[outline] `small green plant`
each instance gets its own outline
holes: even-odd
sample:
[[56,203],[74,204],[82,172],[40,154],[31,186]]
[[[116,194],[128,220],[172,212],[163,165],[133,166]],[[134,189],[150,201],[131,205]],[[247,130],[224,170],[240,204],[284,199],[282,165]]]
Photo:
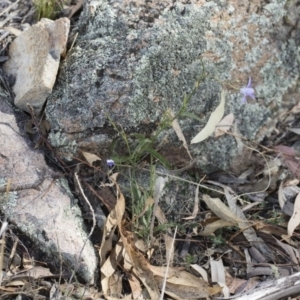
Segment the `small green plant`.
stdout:
[[186,262],[187,266],[191,266],[190,265],[195,263],[195,259],[194,255],[188,254],[187,254],[185,258],[185,264]]
[[[114,141],[111,146],[113,154],[112,157],[116,164],[127,164],[134,167],[144,159],[147,158],[148,161],[152,162],[155,160],[159,161],[161,164],[167,167],[171,167],[168,162],[155,148],[155,144],[156,136],[152,137],[147,137],[143,134],[139,134],[135,133],[127,135],[123,129],[118,127],[111,119],[107,114],[107,117],[113,127],[118,133],[118,137]],[[124,155],[119,155],[121,148]],[[118,138],[121,137],[121,140]]]
[[223,235],[219,234],[211,237],[210,238],[214,246],[218,246],[221,245],[226,244],[226,242],[222,236]]
[[33,0],[33,4],[34,4],[36,10],[36,14],[37,20],[39,20],[43,18],[55,19],[56,16],[58,12],[62,10],[63,6],[63,2],[60,0]]
[[[161,118],[155,131],[150,135],[138,133],[126,133],[123,129],[121,125],[116,123],[107,113],[106,116],[110,124],[117,133],[116,137],[110,147],[111,157],[115,163],[117,168],[124,166],[128,167],[130,171],[129,181],[130,183],[129,193],[130,191],[132,220],[135,233],[145,240],[148,240],[150,235],[150,226],[153,221],[153,207],[146,202],[153,198],[154,188],[154,183],[156,178],[155,169],[155,164],[159,164],[170,169],[170,164],[159,152],[158,140],[161,133],[172,126],[172,121],[177,118],[193,118],[202,121],[197,116],[187,111],[188,105],[191,99],[195,94],[199,86],[201,81],[207,77],[207,75],[202,64],[202,70],[201,74],[197,79],[191,93],[185,95],[180,109],[174,113],[169,110],[165,111]],[[140,181],[136,175],[135,176],[137,167],[148,165],[147,169],[150,170],[150,182],[148,187],[141,186]],[[164,223],[163,225],[157,225],[153,230],[154,233],[165,231],[173,225]]]
[[265,222],[268,224],[277,225],[281,225],[286,222],[284,215],[280,212],[276,210],[272,210],[274,211],[270,212],[271,217],[267,219],[265,219]]

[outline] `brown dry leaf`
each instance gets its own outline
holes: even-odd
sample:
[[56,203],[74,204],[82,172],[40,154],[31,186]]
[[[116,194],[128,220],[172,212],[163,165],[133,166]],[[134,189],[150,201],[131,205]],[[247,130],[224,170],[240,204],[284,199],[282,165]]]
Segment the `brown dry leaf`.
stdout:
[[[192,159],[192,157],[188,148],[188,146],[186,140],[179,124],[177,119],[173,119],[172,124],[172,126],[179,140],[183,142],[183,146],[186,150],[190,158]],[[169,110],[169,113],[172,118],[174,118],[174,114],[172,110]]]
[[[164,278],[166,274],[167,270],[167,267],[154,266],[149,264],[148,266],[149,268],[155,276],[163,277]],[[169,267],[168,271],[167,278],[174,276],[178,276],[181,269],[173,267]]]
[[240,288],[241,286],[246,284],[247,281],[243,279],[238,279],[240,278],[232,277],[225,269],[225,276],[226,284],[228,287],[231,294],[235,294],[236,290]]
[[99,250],[99,254],[101,263],[101,267],[104,263],[107,255],[112,249],[112,241],[117,222],[114,209],[112,210],[108,216],[105,223],[103,232],[102,241]]
[[132,298],[134,299],[138,299],[142,294],[142,288],[140,283],[138,279],[134,276],[129,276],[128,279],[131,288],[132,294]]
[[124,248],[123,255],[124,259],[124,263],[123,265],[124,269],[128,271],[132,269],[132,263],[129,256]]
[[223,135],[230,130],[231,127],[234,121],[234,117],[233,113],[230,113],[222,119],[218,125],[216,126],[215,131],[215,137],[218,137]]
[[34,263],[32,258],[25,252],[24,254],[23,252],[23,261],[22,259],[24,269],[28,270],[33,268],[34,267]]
[[101,268],[101,272],[104,276],[109,277],[113,275],[117,268],[118,263],[119,263],[122,258],[123,245],[121,240],[118,241],[120,242],[118,242],[113,250],[110,255],[102,265]]
[[[172,247],[173,241],[171,229],[167,229],[167,233],[165,234],[163,234],[163,239],[164,238],[167,256],[170,260],[170,266],[172,266],[172,263],[174,259],[174,248]],[[159,205],[157,208],[155,212],[155,216],[158,220],[160,224],[167,224],[168,222],[168,221]]]
[[82,153],[90,165],[94,165],[92,164],[96,161],[101,161],[101,158],[98,156],[94,154],[88,152],[82,151]]
[[122,294],[123,285],[122,282],[122,274],[119,272],[121,271],[116,271],[109,279],[110,294],[116,296],[114,297],[119,296],[119,298]]
[[294,209],[293,214],[288,223],[288,235],[291,236],[293,235],[293,233],[296,228],[300,223],[300,193],[299,193],[296,198],[294,205]]
[[157,300],[160,294],[156,283],[154,279],[153,274],[148,267],[148,263],[144,256],[134,247],[133,243],[130,239],[130,233],[125,231],[122,225],[122,221],[125,210],[125,200],[123,195],[120,191],[119,187],[116,183],[117,191],[117,202],[114,209],[116,213],[116,217],[118,225],[120,235],[123,242],[124,247],[133,266],[134,271],[147,289],[151,300]]
[[165,275],[166,277],[167,285],[166,292],[172,292],[181,298],[189,298],[194,297],[194,293],[200,297],[206,297],[213,294],[213,292],[217,293],[221,290],[218,286],[217,291],[209,286],[205,281],[201,278],[196,277],[189,273],[178,268],[174,268],[170,267],[166,275],[167,267],[160,267],[149,265],[150,270],[153,272],[156,281],[161,288]]
[[152,300],[156,300],[158,299],[160,294],[152,272],[151,271],[148,266],[148,263],[144,256],[140,253],[134,250],[131,244],[127,243],[127,245],[124,243],[126,250],[128,253],[133,266],[133,269],[135,273],[138,277],[143,283],[147,290],[151,299]]
[[198,234],[201,236],[210,236],[215,234],[213,234],[217,229],[229,226],[232,226],[236,224],[230,221],[223,220],[219,220],[205,226],[204,228],[205,229]]
[[[117,221],[116,217],[115,210],[113,209],[108,216],[105,223],[103,233],[102,240],[99,251],[100,261],[100,270],[101,270],[106,261],[106,258],[108,254],[112,249],[112,242],[114,235],[115,230],[117,225]],[[112,274],[108,271],[106,271],[107,267],[106,265],[103,270],[103,274],[101,271],[101,280],[102,290],[105,296],[109,294],[109,277],[106,276],[105,273],[110,274]]]
[[220,103],[216,109],[215,110],[210,116],[208,121],[205,127],[192,139],[191,144],[202,142],[214,133],[216,127],[221,120],[224,114],[225,104],[225,90],[222,90],[221,95],[221,99]]
[[240,218],[233,212],[218,198],[211,198],[209,195],[205,194],[202,197],[202,198],[211,211],[217,216],[223,220],[230,222],[235,224],[240,222],[244,222],[245,221]]
[[[20,287],[25,285],[27,281],[25,279],[21,280],[23,279],[18,279],[10,281],[4,285],[7,287]],[[2,291],[2,288],[1,289]]]
[[[173,297],[177,297],[174,299],[185,299],[206,298],[207,300],[211,299],[208,297],[216,294],[220,292],[220,287],[209,287],[208,285],[205,287],[200,285],[196,286],[180,285],[182,284],[178,283],[167,282],[166,286],[165,293]],[[162,288],[163,282],[163,278],[159,277],[155,277],[155,279],[159,287]],[[204,281],[203,282],[206,284]]]
[[116,173],[113,173],[110,177],[109,175],[110,182],[108,183],[101,183],[100,186],[103,187],[113,187],[115,184],[117,180],[117,178],[119,174],[117,171]]
[[[116,184],[118,192],[118,197],[117,202],[114,208],[110,213],[107,218],[104,229],[101,245],[99,250],[100,262],[100,267],[102,272],[102,267],[104,273],[101,272],[101,282],[102,290],[106,298],[108,299],[110,294],[111,294],[110,289],[110,278],[113,274],[115,267],[111,263],[110,258],[106,260],[107,255],[112,248],[112,241],[114,233],[116,226],[120,228],[122,223],[122,219],[125,209],[125,203],[124,198],[120,197],[120,193],[118,185]],[[118,254],[122,253],[119,247]],[[121,243],[118,245],[121,247]],[[107,275],[106,277],[105,272]],[[123,238],[122,241],[123,243]]]

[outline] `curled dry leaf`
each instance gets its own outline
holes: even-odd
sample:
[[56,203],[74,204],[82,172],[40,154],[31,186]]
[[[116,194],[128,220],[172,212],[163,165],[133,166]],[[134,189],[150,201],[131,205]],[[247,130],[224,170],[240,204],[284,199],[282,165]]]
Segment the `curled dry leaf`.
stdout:
[[222,90],[221,95],[221,99],[220,103],[216,109],[215,110],[210,116],[208,121],[205,127],[192,139],[191,144],[198,143],[203,141],[213,134],[217,125],[221,120],[224,114],[225,104],[225,92],[226,91]]
[[223,135],[230,130],[231,127],[234,121],[234,117],[233,113],[230,113],[222,119],[216,127],[215,130],[215,137],[218,137]]

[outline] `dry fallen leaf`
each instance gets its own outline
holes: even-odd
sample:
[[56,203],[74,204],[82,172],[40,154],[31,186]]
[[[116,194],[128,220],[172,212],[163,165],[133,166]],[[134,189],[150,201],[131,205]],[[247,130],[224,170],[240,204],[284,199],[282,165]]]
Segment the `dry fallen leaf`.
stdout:
[[[183,146],[186,150],[190,158],[192,159],[192,157],[188,148],[188,146],[184,135],[179,124],[177,119],[174,119],[172,122],[172,126],[176,134],[179,139],[179,140],[183,142]],[[174,118],[174,114],[173,111],[170,110],[169,112],[172,118]]]
[[133,267],[133,271],[136,275],[142,282],[146,288],[149,294],[151,300],[157,300],[159,297],[159,293],[157,285],[154,279],[153,274],[148,267],[148,263],[146,259],[135,247],[131,238],[130,232],[128,232],[124,229],[122,224],[123,216],[125,212],[125,199],[123,195],[120,191],[119,187],[116,183],[117,191],[117,202],[114,209],[116,218],[118,225],[120,235],[127,255]]
[[234,223],[244,222],[245,221],[238,217],[235,213],[230,210],[228,206],[227,206],[218,198],[211,198],[209,195],[205,194],[202,197],[202,198],[211,211],[217,216],[223,220],[233,223]]
[[22,31],[16,28],[9,26],[5,27],[3,29],[8,31],[12,34],[16,36],[19,36],[22,32]]
[[82,151],[82,153],[90,165],[93,165],[93,162],[98,161],[98,160],[101,161],[101,158],[98,156],[94,154],[87,152]]
[[300,101],[289,111],[294,114],[298,114],[300,111]]
[[299,135],[300,135],[300,128],[290,128],[289,131],[293,132]]
[[217,260],[217,261],[210,258],[211,276],[211,278],[212,282],[216,282],[221,286],[223,287],[222,291],[224,295],[225,298],[229,297],[230,295],[229,289],[226,284],[225,275],[225,270],[222,259]]
[[234,223],[230,221],[223,220],[219,220],[205,226],[203,231],[202,231],[198,234],[201,236],[209,236],[214,235],[214,232],[218,229],[229,226],[233,226],[237,223]]
[[207,271],[203,268],[200,266],[196,264],[191,264],[191,267],[199,273],[206,282],[208,282],[208,278]]
[[241,288],[240,287],[245,285],[247,281],[243,279],[238,279],[240,278],[232,277],[225,269],[225,276],[226,284],[228,287],[231,294],[235,294],[237,289]]
[[[180,298],[174,298],[177,299],[181,299],[198,298],[205,297],[209,299],[208,297],[214,295],[218,293],[223,289],[218,286],[210,287],[204,280],[178,268],[169,268],[169,270],[166,279],[166,288],[165,293],[171,295],[175,295]],[[154,273],[155,279],[159,287],[162,287],[163,282],[166,271],[166,267],[158,267],[149,265],[150,270]]]
[[224,114],[225,104],[225,92],[226,91],[222,90],[221,95],[221,99],[220,103],[216,109],[215,110],[210,116],[208,121],[205,127],[192,139],[191,144],[193,144],[201,142],[211,136],[215,130],[216,127],[221,120]]
[[294,205],[294,209],[293,214],[288,223],[288,235],[291,236],[292,236],[294,231],[296,228],[300,223],[300,193],[299,193],[296,198]]
[[231,127],[234,121],[234,117],[233,113],[230,113],[222,119],[216,127],[215,130],[215,137],[218,137],[223,135],[230,130]]

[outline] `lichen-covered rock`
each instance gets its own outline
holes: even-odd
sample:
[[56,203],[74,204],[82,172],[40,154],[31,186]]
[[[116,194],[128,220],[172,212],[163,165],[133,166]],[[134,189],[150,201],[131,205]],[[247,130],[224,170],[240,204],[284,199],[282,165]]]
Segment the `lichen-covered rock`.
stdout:
[[[87,2],[80,19],[76,44],[62,66],[56,87],[47,102],[46,113],[51,125],[50,141],[69,157],[77,154],[79,149],[89,150],[101,155],[106,153],[115,134],[106,115],[128,133],[136,132],[150,134],[157,128],[164,113],[169,109],[177,113],[182,106],[184,95],[191,92],[204,67],[206,75],[188,104],[187,111],[201,118],[202,122],[187,116],[180,116],[179,122],[188,143],[206,123],[211,113],[219,105],[221,87],[228,89],[225,114],[231,112],[235,114],[237,133],[245,137],[260,141],[274,129],[278,116],[282,116],[298,101],[299,57],[299,9],[294,1],[280,0],[243,2],[237,0],[191,1],[160,1],[142,2],[138,1],[99,0]],[[236,139],[230,135],[217,138],[212,137],[201,143],[189,147],[198,167],[206,171],[221,169],[238,172],[246,151],[238,151]],[[159,135],[160,151],[172,163],[184,159],[183,165],[187,164],[186,153],[171,127]],[[251,75],[257,102],[243,105],[239,89],[247,84]]]

